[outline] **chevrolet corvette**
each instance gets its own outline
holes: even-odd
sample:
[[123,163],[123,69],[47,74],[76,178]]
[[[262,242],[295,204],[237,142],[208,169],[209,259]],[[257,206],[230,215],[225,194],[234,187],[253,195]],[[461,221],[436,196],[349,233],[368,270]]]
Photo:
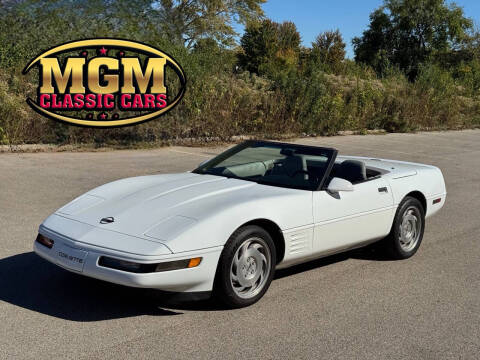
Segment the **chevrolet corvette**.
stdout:
[[406,259],[415,254],[422,241],[426,219],[439,211],[445,203],[446,189],[442,173],[437,167],[415,163],[364,157],[339,156],[336,149],[275,142],[251,140],[240,144],[201,164],[193,171],[174,174],[161,174],[128,178],[106,184],[85,193],[59,209],[41,224],[33,249],[39,256],[70,271],[106,281],[128,286],[151,288],[180,293],[202,293],[211,294],[231,308],[251,305],[260,299],[270,286],[275,270],[378,242],[379,248],[394,259]]

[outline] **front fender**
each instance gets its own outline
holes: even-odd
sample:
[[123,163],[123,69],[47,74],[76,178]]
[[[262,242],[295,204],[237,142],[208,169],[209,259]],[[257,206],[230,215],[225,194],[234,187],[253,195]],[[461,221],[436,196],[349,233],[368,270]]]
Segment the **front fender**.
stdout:
[[175,253],[224,245],[234,231],[244,224],[257,219],[263,219],[268,220],[276,224],[282,231],[311,224],[313,223],[312,206],[312,192],[306,191],[299,191],[290,195],[258,200],[252,200],[221,208],[200,220],[178,236],[163,242]]

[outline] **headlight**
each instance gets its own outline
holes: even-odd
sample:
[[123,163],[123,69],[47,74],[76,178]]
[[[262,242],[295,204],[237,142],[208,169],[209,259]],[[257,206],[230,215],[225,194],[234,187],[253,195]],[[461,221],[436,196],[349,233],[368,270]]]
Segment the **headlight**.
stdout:
[[99,260],[98,265],[100,266],[133,273],[146,273],[161,272],[181,269],[197,267],[201,262],[202,258],[200,257],[159,263],[149,264],[144,264],[127,261],[103,256]]

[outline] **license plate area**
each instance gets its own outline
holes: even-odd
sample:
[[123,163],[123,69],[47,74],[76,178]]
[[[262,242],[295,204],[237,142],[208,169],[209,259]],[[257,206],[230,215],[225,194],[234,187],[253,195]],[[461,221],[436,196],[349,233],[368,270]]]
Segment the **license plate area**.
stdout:
[[84,265],[88,252],[81,250],[73,248],[63,244],[59,244],[59,246],[55,248],[57,262],[58,264],[74,271],[83,272]]

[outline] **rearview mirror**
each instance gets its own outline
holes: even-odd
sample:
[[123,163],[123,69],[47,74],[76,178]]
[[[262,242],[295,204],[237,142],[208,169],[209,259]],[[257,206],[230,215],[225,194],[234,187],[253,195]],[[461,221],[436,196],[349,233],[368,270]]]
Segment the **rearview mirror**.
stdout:
[[353,184],[349,181],[341,178],[335,177],[330,181],[330,182],[327,189],[329,192],[352,191],[354,190]]

